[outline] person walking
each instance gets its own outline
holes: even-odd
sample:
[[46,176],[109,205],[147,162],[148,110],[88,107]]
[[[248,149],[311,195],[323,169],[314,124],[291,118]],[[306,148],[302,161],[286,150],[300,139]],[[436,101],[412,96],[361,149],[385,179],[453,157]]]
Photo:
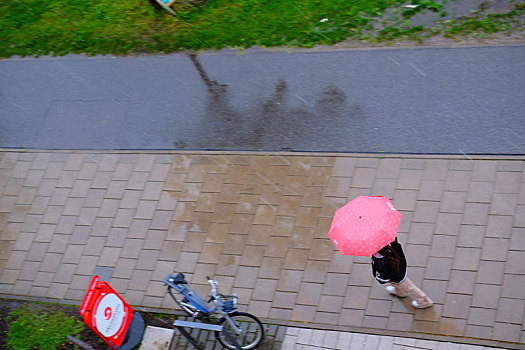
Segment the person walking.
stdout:
[[371,257],[373,275],[380,284],[391,283],[385,288],[389,293],[402,298],[408,296],[412,298],[412,305],[416,308],[427,308],[433,305],[433,301],[407,277],[406,265],[406,260],[401,246],[398,242],[396,238],[393,242],[381,249]]

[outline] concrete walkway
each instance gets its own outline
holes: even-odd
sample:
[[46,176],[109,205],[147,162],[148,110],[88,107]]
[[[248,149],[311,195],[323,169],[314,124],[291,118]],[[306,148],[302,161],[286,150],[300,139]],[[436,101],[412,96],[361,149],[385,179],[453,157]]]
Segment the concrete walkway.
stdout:
[[[363,333],[519,349],[524,347],[525,273],[525,157],[390,156],[333,154],[189,152],[90,152],[2,150],[0,156],[0,296],[41,298],[79,304],[94,273],[101,273],[132,305],[155,309],[176,308],[160,282],[170,271],[184,272],[194,288],[206,296],[208,292],[205,275],[216,276],[224,293],[238,293],[242,309],[255,314],[271,324],[348,333]],[[392,298],[372,277],[369,259],[341,256],[326,236],[335,210],[358,195],[388,195],[403,215],[398,237],[406,251],[411,279],[429,294],[436,304],[432,309],[414,310],[407,300]],[[314,347],[293,331],[286,334],[289,343]]]

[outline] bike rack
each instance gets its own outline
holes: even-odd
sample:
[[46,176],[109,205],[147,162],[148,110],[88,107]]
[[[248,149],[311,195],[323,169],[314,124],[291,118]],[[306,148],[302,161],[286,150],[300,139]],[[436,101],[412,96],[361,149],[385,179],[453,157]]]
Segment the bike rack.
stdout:
[[196,349],[201,350],[205,350],[184,328],[184,327],[201,329],[213,331],[217,331],[222,332],[231,343],[235,346],[237,350],[242,350],[241,346],[237,343],[233,336],[220,325],[207,324],[198,322],[193,322],[176,320],[173,324],[181,333]]

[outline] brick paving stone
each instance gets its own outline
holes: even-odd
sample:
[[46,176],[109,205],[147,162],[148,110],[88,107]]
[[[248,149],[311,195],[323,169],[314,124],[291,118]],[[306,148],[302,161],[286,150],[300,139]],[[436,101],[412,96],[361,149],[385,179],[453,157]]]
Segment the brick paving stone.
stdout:
[[419,188],[423,175],[423,170],[401,169],[398,179],[398,189],[416,190]]
[[143,249],[139,255],[136,266],[135,267],[136,269],[147,270],[154,270],[156,262],[161,251],[157,250],[149,250]]
[[361,326],[364,318],[364,310],[348,309],[342,309],[340,315],[338,323],[339,325],[350,326],[354,326],[358,327]]
[[58,283],[51,283],[48,290],[46,297],[56,299],[63,299],[65,296],[67,292],[68,288],[68,284]]
[[80,257],[79,262],[75,271],[75,274],[80,275],[86,275],[90,276],[93,275],[98,259],[96,256],[84,256],[84,255]]
[[107,239],[105,245],[109,247],[123,247],[127,234],[127,230],[123,228],[114,228],[110,229],[107,235]]
[[373,186],[375,174],[375,170],[371,168],[356,168],[353,175],[352,180],[351,187],[362,188],[369,188]]
[[524,251],[525,249],[525,229],[523,228],[512,228],[512,233],[510,245],[511,246],[513,250],[520,250]]
[[234,255],[224,255],[224,254],[220,256],[216,270],[217,275],[228,276],[235,276],[235,275],[237,271],[240,259],[240,256]]
[[17,267],[20,268],[20,273],[18,275],[18,279],[23,280],[29,280],[31,281],[35,279],[37,275],[39,267],[41,263],[40,262],[30,261],[26,261],[20,266]]
[[284,262],[283,268],[288,269],[304,270],[308,259],[309,250],[305,249],[288,249]]
[[404,246],[405,254],[407,258],[408,266],[414,266],[425,267],[427,264],[427,259],[429,255],[430,247],[426,245],[422,245],[406,244]]
[[12,208],[12,209],[8,217],[8,221],[10,222],[23,223],[25,219],[26,214],[29,212],[30,207],[27,205],[17,205]]
[[[396,179],[390,179],[376,178],[376,179],[372,188],[372,193],[376,194],[378,193],[384,196],[389,198],[393,198],[395,195],[397,182]],[[355,190],[357,189],[352,189],[351,191],[353,195],[346,198],[354,198]]]
[[88,163],[84,162],[81,166],[79,172],[77,176],[78,179],[93,179],[97,171],[98,167],[96,163]]
[[445,191],[463,191],[469,187],[470,177],[471,173],[468,171],[448,171],[445,186]]
[[509,238],[511,237],[513,221],[513,217],[509,216],[489,215],[487,224],[486,229],[485,236],[488,237]]
[[113,227],[124,227],[122,228],[130,227],[135,215],[135,209],[117,209],[116,215],[113,221]]
[[474,162],[472,160],[458,159],[454,159],[449,161],[449,170],[472,170]]
[[517,194],[508,194],[494,193],[492,201],[489,211],[490,215],[514,215],[516,206],[517,200],[518,199]]
[[42,218],[42,215],[28,214],[25,218],[23,225],[20,230],[27,233],[30,232],[34,233],[38,231]]
[[476,273],[475,271],[462,271],[452,270],[450,281],[448,287],[448,292],[453,293],[468,294],[472,294],[475,285]]
[[22,226],[22,223],[7,223],[4,230],[3,231],[2,236],[3,240],[10,241],[15,241],[20,230]]
[[345,295],[343,306],[344,308],[361,309],[365,309],[369,298],[370,292],[371,287],[353,286],[348,286]]
[[[32,245],[34,238],[36,234],[34,233],[29,233],[21,232],[18,236],[16,241],[13,246],[12,250],[29,250]],[[7,257],[7,244],[4,249],[0,249],[1,256],[6,257]],[[0,244],[4,243],[5,244],[8,242],[0,242]],[[11,248],[10,245],[9,248]]]
[[111,267],[115,266],[122,248],[108,247],[104,247],[100,253],[99,252],[100,256],[98,263],[99,266],[104,266]]
[[[104,190],[100,189],[89,189],[89,191],[86,196],[78,196],[81,197],[85,197],[84,204],[83,202],[84,207],[100,208],[102,206],[106,192]],[[106,205],[107,205],[111,202],[107,200]],[[112,201],[112,203],[117,203],[117,201]],[[73,189],[72,191],[72,192],[76,189]]]
[[504,263],[497,261],[485,261],[481,260],[478,272],[477,283],[494,284],[501,284],[503,280]]
[[449,258],[455,258],[455,250],[456,246],[457,238],[456,236],[441,235],[435,235],[433,238],[432,244],[429,255],[432,257]]
[[459,335],[463,333],[466,326],[466,320],[462,319],[447,318],[443,317],[442,322],[440,322],[440,326],[439,331],[443,333],[443,334],[454,335]]
[[520,181],[521,174],[517,172],[498,172],[496,177],[495,186],[495,193],[516,193],[519,191]]
[[254,290],[254,294],[253,292],[252,298],[256,300],[267,301],[272,301],[275,294],[277,284],[278,280],[268,279],[264,279],[258,278],[255,285]]
[[388,319],[387,317],[379,316],[375,316],[365,315],[363,319],[362,325],[363,327],[372,328],[378,328],[387,329],[387,325]]
[[442,196],[440,204],[440,212],[451,213],[463,213],[466,200],[466,192],[453,192],[445,191]]
[[402,331],[408,331],[411,329],[413,320],[413,316],[411,314],[401,313],[391,313],[389,319],[388,323],[387,325],[388,329]]
[[[178,256],[182,250],[182,242],[172,241],[165,241],[159,255],[159,260],[174,261]],[[126,253],[121,253],[121,257],[126,257],[124,256],[137,258],[141,248],[136,246],[132,249],[138,249],[134,250],[130,249],[128,252],[125,244],[123,251]],[[134,245],[139,243],[133,243]]]
[[506,239],[496,238],[485,238],[483,245],[481,259],[483,260],[502,261],[506,261],[506,258],[510,240]]
[[349,285],[370,285],[373,280],[370,264],[354,264],[352,268],[352,272],[349,279]]
[[516,325],[512,324],[496,322],[494,326],[494,339],[511,341],[512,342],[519,342],[521,334],[521,329],[520,325]]
[[[70,283],[74,275],[75,270],[77,266],[76,264],[67,264],[63,263],[58,266],[58,268],[55,274],[55,279],[54,277],[53,282],[62,283]],[[72,284],[75,285],[79,285],[78,283],[76,284]]]
[[[202,251],[199,257],[199,263],[214,263],[218,261],[223,249],[223,244],[218,244],[208,243],[210,244],[204,243]],[[254,266],[260,266],[260,263],[257,263],[257,261],[262,261],[262,255],[256,252],[252,252],[251,255],[246,255],[252,257],[257,260],[247,264],[246,261],[244,263],[241,259],[241,264],[245,265]]]
[[319,304],[319,299],[322,292],[323,284],[302,282],[300,286],[299,292],[296,301],[296,303],[300,304],[311,305],[315,306]]
[[52,253],[60,253],[64,252],[69,242],[70,238],[70,236],[68,235],[54,234],[48,246],[47,251],[47,252]]
[[426,268],[425,274],[425,278],[429,279],[444,280],[448,280],[449,278],[451,268],[453,259],[448,258],[430,257],[428,260],[428,264]]
[[525,264],[522,263],[525,261],[525,251],[508,251],[505,269],[505,274],[510,274],[525,275]]
[[322,294],[329,295],[344,296],[346,291],[346,287],[349,279],[347,274],[328,273],[325,282]]
[[336,296],[322,295],[319,300],[319,305],[318,310],[326,312],[337,313],[341,310],[344,298],[340,296]]
[[436,180],[423,179],[419,188],[417,196],[417,200],[432,201],[439,201],[442,197],[444,186],[444,181]]
[[398,210],[402,210],[415,211],[416,205],[417,191],[413,190],[396,190],[393,199],[395,205]]
[[47,252],[44,256],[42,261],[40,264],[39,269],[40,271],[49,272],[56,272],[60,264],[60,262],[62,258],[62,254],[52,253]]
[[471,182],[468,191],[467,198],[467,202],[476,203],[490,203],[493,195],[494,189],[494,182]]
[[463,224],[481,225],[485,225],[486,223],[489,210],[489,204],[473,203],[466,203],[465,208],[463,220]]
[[461,228],[462,214],[456,213],[439,213],[437,217],[436,225],[435,229],[435,233],[441,235],[459,235]]
[[418,201],[416,204],[416,209],[414,213],[413,221],[418,222],[430,223],[434,223],[438,214],[439,203],[437,202]]
[[[343,273],[347,273],[347,274],[351,272],[353,266],[352,265],[354,261],[354,257],[341,255],[338,251],[332,251],[332,258],[328,267],[328,272]],[[324,276],[323,279],[324,281]]]
[[456,254],[454,258],[454,262],[452,268],[456,270],[464,270],[471,271],[479,269],[481,251],[479,249],[467,248],[456,248]]
[[388,300],[384,300],[370,299],[367,304],[365,311],[365,314],[371,316],[388,317],[390,314],[390,310],[392,301]]
[[272,302],[272,307],[277,308],[293,308],[293,306],[297,297],[297,293],[291,292],[281,292],[277,291],[279,292],[275,292]]
[[481,160],[474,162],[472,172],[472,181],[495,181],[498,166],[498,162],[492,161],[488,161]]
[[455,294],[447,294],[445,301],[445,304],[442,316],[446,317],[457,318],[464,318],[466,314],[468,314],[472,299],[471,295]]
[[[41,222],[43,223],[50,224],[56,224],[58,223],[61,216],[62,215],[68,215],[65,213],[63,213],[64,207],[62,206],[48,206],[43,217]],[[80,211],[80,207],[79,206],[78,211]]]
[[129,288],[133,290],[142,291],[146,291],[148,287],[148,284],[144,283],[144,281],[149,281],[151,277],[152,273],[152,271],[143,270],[135,269],[132,274],[131,278],[130,279]]
[[93,225],[96,219],[98,209],[96,208],[82,208],[80,215],[78,217],[78,225],[84,225],[89,226]]
[[408,237],[407,243],[427,245],[431,243],[434,230],[434,224],[428,223],[412,223],[410,230],[411,234]]
[[[87,241],[87,243],[83,253],[85,255],[98,255],[102,254],[103,248],[104,250],[105,237],[95,237],[91,236]],[[112,248],[115,249],[119,249],[117,248]]]
[[82,250],[83,252],[84,246],[82,245],[68,245],[64,253],[61,263],[76,264],[78,264],[82,255]]
[[282,270],[277,288],[277,290],[282,291],[297,292],[299,291],[303,274],[303,271],[291,270]]
[[521,324],[523,321],[523,314],[525,310],[525,300],[505,298],[500,298],[497,310],[497,315],[495,319],[496,321],[504,323],[508,323]]
[[481,284],[476,284],[474,289],[472,305],[474,307],[493,308],[493,309],[497,308],[498,300],[500,296],[501,290],[501,286],[497,285]]
[[525,286],[525,275],[517,275],[505,274],[504,276],[501,295],[503,297],[519,299],[523,297],[523,286]]

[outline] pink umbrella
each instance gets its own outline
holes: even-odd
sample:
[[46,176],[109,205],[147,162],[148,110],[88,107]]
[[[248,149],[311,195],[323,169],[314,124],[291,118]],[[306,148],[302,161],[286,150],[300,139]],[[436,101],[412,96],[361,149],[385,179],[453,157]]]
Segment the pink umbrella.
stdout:
[[390,243],[395,239],[402,215],[396,209],[388,198],[380,196],[360,196],[350,202],[336,211],[331,226],[328,236],[343,255],[371,256],[379,250]]

